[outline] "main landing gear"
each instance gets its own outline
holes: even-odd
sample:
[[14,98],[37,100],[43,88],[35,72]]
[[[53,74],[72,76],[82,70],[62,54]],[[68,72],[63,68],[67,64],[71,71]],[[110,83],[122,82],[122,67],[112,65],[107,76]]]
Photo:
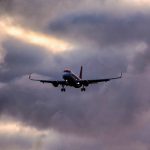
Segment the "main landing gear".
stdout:
[[65,92],[67,90],[63,87],[65,86],[62,86],[61,91],[61,92]]
[[81,89],[81,92],[86,91],[86,90],[83,86]]
[[63,88],[62,87],[61,92],[65,92],[66,90],[67,89]]

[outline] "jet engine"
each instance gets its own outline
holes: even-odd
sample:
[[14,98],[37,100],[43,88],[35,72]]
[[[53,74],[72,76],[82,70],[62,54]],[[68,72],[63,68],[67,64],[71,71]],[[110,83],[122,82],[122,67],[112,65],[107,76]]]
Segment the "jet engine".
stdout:
[[54,87],[58,87],[59,83],[58,85],[58,82],[54,82],[53,85]]
[[85,81],[83,85],[87,87],[89,84],[87,80],[86,83]]

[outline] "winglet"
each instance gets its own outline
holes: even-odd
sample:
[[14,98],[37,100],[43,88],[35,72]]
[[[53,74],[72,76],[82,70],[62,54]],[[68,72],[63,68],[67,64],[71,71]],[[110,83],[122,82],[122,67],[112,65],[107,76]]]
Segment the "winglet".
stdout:
[[121,79],[122,77],[122,71],[120,77]]

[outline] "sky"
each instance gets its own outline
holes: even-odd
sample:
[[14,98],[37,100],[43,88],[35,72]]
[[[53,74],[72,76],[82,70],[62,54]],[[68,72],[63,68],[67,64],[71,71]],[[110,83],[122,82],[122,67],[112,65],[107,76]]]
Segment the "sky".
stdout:
[[[149,0],[84,0],[80,1],[66,0],[0,0],[0,150],[92,150],[150,150],[150,125],[150,76],[149,78],[150,70],[150,4]],[[62,72],[66,67],[71,69],[78,75],[81,65],[83,65],[83,79],[93,79],[118,76],[123,71],[123,77],[122,79],[87,87],[87,91],[83,93],[79,89],[67,88],[65,93],[60,92],[61,87],[55,88],[52,85],[33,82],[28,79],[28,76],[31,72],[35,78],[57,80],[62,79]]]

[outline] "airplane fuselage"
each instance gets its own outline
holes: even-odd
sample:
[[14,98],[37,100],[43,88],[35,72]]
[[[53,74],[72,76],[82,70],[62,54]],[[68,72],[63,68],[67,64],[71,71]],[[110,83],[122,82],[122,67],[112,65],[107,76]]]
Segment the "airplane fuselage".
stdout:
[[81,80],[80,78],[71,72],[65,72],[63,75],[63,79],[65,80],[67,85],[70,86],[72,86],[76,88],[80,88],[82,85],[81,86],[80,82],[77,82]]

